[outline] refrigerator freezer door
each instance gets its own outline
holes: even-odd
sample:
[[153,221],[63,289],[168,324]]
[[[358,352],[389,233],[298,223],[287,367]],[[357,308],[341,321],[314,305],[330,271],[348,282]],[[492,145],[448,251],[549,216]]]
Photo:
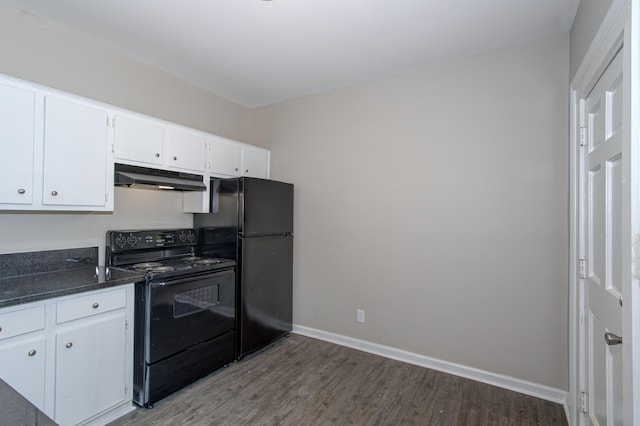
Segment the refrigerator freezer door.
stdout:
[[244,238],[240,240],[242,257],[240,275],[240,281],[242,300],[238,317],[240,333],[238,353],[238,358],[260,348],[291,331],[292,327],[292,272],[293,236],[276,237]]
[[293,185],[282,182],[252,178],[242,178],[240,188],[241,194],[240,198],[241,212],[239,233],[244,237],[284,234],[293,233]]

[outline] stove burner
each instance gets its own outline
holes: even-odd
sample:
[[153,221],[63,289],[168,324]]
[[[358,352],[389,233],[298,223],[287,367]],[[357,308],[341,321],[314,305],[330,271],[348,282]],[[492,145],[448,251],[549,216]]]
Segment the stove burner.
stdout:
[[174,270],[175,268],[171,266],[159,266],[148,269],[147,271],[152,273],[156,273],[169,272]]
[[197,266],[204,265],[208,265],[217,264],[223,262],[219,259],[215,259],[205,258],[206,259],[202,259],[194,261],[193,264]]
[[134,269],[141,270],[149,270],[153,268],[163,267],[162,266],[162,264],[157,262],[144,262],[146,263],[141,263],[135,264],[131,267]]
[[189,256],[181,259],[182,260],[185,262],[192,262],[201,260],[201,257],[195,256]]

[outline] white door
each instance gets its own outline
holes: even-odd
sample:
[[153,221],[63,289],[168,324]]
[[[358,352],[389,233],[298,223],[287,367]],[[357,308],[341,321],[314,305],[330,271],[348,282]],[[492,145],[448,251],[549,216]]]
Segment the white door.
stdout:
[[225,141],[217,138],[213,138],[212,143],[212,164],[211,172],[213,175],[236,176],[241,176],[242,148],[240,145]]
[[41,334],[37,334],[26,338],[16,337],[9,339],[0,345],[0,377],[23,396],[40,409],[44,411],[45,387],[45,337]]
[[625,195],[623,189],[625,174],[623,163],[628,153],[623,151],[622,125],[623,121],[623,56],[620,51],[606,69],[583,103],[585,132],[581,152],[581,217],[583,225],[581,240],[581,282],[584,298],[583,334],[585,338],[585,357],[584,368],[587,423],[597,425],[623,425],[623,401],[622,318],[623,253],[625,249],[622,236],[625,222]]
[[163,164],[164,156],[164,135],[165,129],[163,125],[149,121],[141,120],[119,115],[115,117],[115,135],[114,158],[144,163],[151,165],[159,165]]
[[62,425],[73,425],[114,406],[124,401],[126,396],[126,344],[125,311],[121,310],[113,314],[104,314],[97,319],[79,320],[60,330],[56,336],[56,374],[55,421]]
[[34,144],[34,118],[35,110],[34,103],[35,96],[34,92],[24,89],[3,84],[0,84],[0,148],[3,154],[0,158],[0,171],[2,178],[0,182],[0,203],[17,204],[31,204],[33,200]]
[[207,158],[206,144],[207,140],[204,136],[171,128],[168,133],[168,142],[167,151],[168,155],[167,166],[176,168],[192,170],[200,173],[204,172],[206,168]]
[[265,149],[249,147],[244,147],[242,156],[243,168],[242,176],[245,176],[261,178],[269,178],[269,151]]
[[112,184],[107,179],[107,149],[108,137],[107,112],[90,106],[51,96],[45,96],[45,113],[43,199],[43,205],[101,207],[107,206],[107,186]]

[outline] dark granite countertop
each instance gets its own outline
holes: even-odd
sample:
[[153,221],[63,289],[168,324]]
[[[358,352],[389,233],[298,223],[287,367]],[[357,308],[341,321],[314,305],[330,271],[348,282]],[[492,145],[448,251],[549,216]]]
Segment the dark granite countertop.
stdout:
[[20,304],[100,289],[124,284],[133,283],[142,280],[144,275],[132,272],[112,268],[108,270],[104,267],[87,266],[81,268],[59,271],[49,272],[6,278],[0,278],[0,308]]
[[110,287],[140,281],[144,278],[142,274],[119,269],[96,266],[98,262],[97,256],[98,252],[97,247],[58,250],[0,255],[0,308]]
[[4,425],[21,426],[56,426],[57,424],[33,405],[10,386],[0,378],[0,424]]

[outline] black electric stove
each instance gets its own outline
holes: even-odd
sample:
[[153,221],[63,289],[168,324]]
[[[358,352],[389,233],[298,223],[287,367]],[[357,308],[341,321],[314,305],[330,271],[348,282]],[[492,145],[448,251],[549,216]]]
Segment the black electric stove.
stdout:
[[136,284],[135,295],[134,362],[134,386],[133,399],[136,404],[149,408],[159,400],[235,360],[235,260],[195,256],[197,241],[196,232],[192,229],[175,229],[170,230],[142,230],[108,231],[106,237],[106,265],[112,268],[122,268],[144,273],[146,279]]
[[176,230],[148,230],[108,231],[106,241],[106,266],[115,267],[145,273],[147,280],[160,280],[198,274],[228,268],[235,266],[235,260],[229,259],[195,256],[195,248],[197,244],[197,235],[195,229],[178,229]]

